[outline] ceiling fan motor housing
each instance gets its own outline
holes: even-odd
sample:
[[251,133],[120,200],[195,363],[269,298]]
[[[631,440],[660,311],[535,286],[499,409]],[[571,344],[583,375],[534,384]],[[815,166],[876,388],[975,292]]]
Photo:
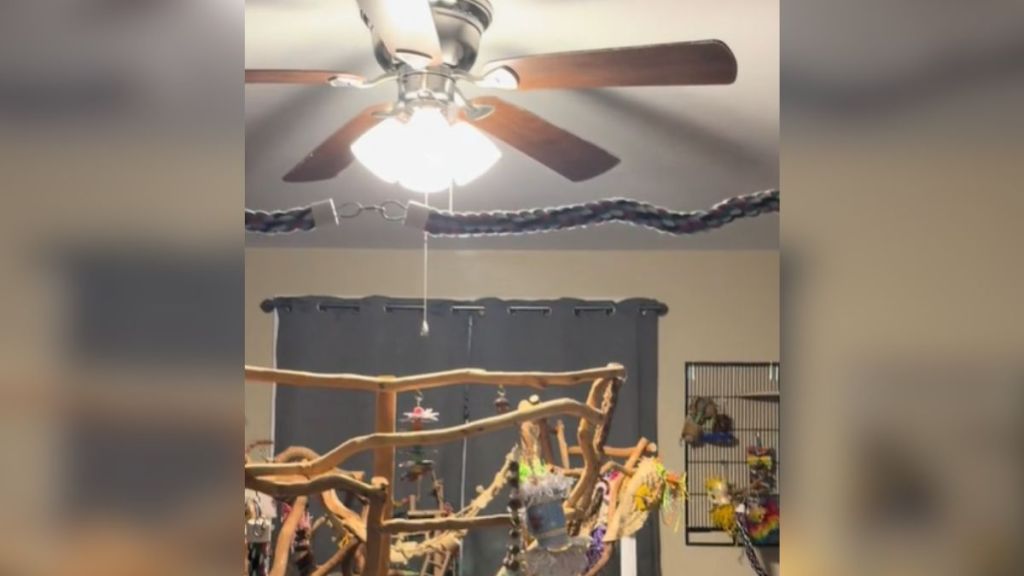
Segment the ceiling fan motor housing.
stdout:
[[[492,20],[492,6],[489,0],[430,0],[430,6],[440,43],[443,63],[454,69],[468,72],[475,63],[478,54],[480,39]],[[364,22],[370,30],[375,58],[380,66],[387,71],[397,70],[402,64],[385,45],[365,13],[361,13]]]

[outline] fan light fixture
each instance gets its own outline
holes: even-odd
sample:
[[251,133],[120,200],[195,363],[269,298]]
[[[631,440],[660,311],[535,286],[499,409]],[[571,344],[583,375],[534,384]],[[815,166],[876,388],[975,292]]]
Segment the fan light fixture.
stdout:
[[449,122],[440,108],[432,106],[422,106],[414,109],[410,118],[405,122],[393,117],[386,118],[364,134],[350,146],[353,154],[364,166],[381,179],[389,183],[397,183],[414,192],[429,193],[447,190],[453,182],[461,186],[471,182],[491,168],[502,155],[494,143],[473,126],[463,121]]

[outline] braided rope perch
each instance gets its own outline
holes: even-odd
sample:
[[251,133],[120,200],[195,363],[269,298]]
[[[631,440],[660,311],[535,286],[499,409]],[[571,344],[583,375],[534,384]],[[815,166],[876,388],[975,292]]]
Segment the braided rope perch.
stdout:
[[[622,198],[615,198],[561,207],[515,211],[496,211],[472,213],[453,213],[433,209],[411,202],[408,208],[407,224],[417,226],[421,220],[424,231],[436,236],[489,236],[514,235],[571,229],[616,222],[620,222],[651,229],[673,235],[693,234],[721,227],[739,218],[748,218],[780,210],[779,190],[769,190],[731,198],[716,204],[709,210],[684,212],[674,211],[648,203]],[[423,219],[422,210],[429,212]]]
[[[416,202],[407,204],[404,224],[436,236],[454,236],[461,237],[517,235],[572,229],[617,222],[638,226],[673,235],[684,235],[707,231],[724,226],[740,218],[751,218],[762,214],[778,212],[780,208],[780,194],[778,188],[730,198],[716,204],[708,210],[690,211],[674,211],[648,203],[624,198],[615,198],[559,207],[530,209],[517,211],[461,212],[441,211]],[[307,206],[274,212],[245,210],[246,231],[263,234],[277,234],[311,230],[326,222],[338,223],[339,218],[331,199]]]
[[272,235],[302,231],[311,231],[321,224],[331,221],[337,224],[338,220],[333,201],[329,199],[306,206],[271,212],[245,209],[245,231],[268,235]]

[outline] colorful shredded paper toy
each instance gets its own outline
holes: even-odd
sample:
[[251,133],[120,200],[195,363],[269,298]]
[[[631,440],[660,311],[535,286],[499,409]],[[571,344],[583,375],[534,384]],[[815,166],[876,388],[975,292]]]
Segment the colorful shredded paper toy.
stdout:
[[418,405],[413,408],[411,412],[407,412],[403,413],[403,422],[412,424],[414,430],[422,429],[422,424],[426,422],[434,423],[438,422],[440,414],[431,408],[424,408],[419,405],[420,399],[417,399]]
[[754,544],[763,545],[773,545],[779,543],[779,531],[780,527],[778,498],[773,496],[766,499],[763,504],[748,505],[745,524],[751,540]]
[[[400,463],[398,467],[402,470],[401,479],[407,481],[416,482],[433,472],[435,462],[428,457],[428,451],[423,445],[414,445],[404,452],[409,458]],[[422,407],[423,396],[421,392],[416,392],[416,406],[409,412],[404,412],[402,422],[408,424],[410,429],[415,432],[423,431],[425,424],[438,422],[440,414],[431,408]]]

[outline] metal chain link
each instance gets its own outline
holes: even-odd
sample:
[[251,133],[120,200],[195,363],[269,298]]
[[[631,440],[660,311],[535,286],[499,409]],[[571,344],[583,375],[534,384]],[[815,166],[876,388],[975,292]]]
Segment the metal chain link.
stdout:
[[[288,233],[299,231],[310,231],[316,228],[315,212],[312,205],[292,209],[268,212],[245,209],[245,231],[270,235]],[[393,200],[388,200],[379,204],[371,205],[366,205],[356,202],[346,202],[334,209],[335,219],[347,219],[357,217],[367,212],[379,214],[384,220],[399,222],[405,219],[405,208],[400,202]]]

